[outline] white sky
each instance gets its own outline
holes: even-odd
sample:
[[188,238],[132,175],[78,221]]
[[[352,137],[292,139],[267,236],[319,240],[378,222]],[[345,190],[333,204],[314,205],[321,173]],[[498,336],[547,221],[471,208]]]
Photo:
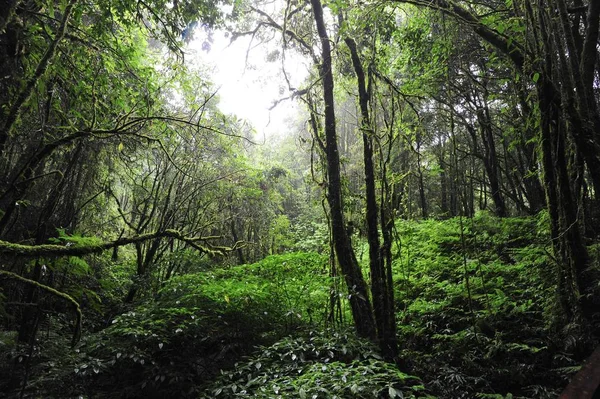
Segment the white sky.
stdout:
[[[251,37],[240,37],[231,44],[226,32],[218,31],[212,33],[213,42],[209,51],[201,50],[206,38],[200,31],[188,46],[187,62],[198,62],[208,66],[211,71],[210,78],[219,89],[220,107],[223,112],[235,115],[250,122],[257,132],[259,140],[267,137],[284,135],[287,129],[286,119],[294,117],[297,106],[297,100],[288,100],[280,102],[273,110],[269,110],[275,100],[290,96],[285,80],[281,73],[281,59],[271,62],[266,61],[269,50],[266,45],[257,45],[256,40],[247,55]],[[293,86],[298,87],[308,74],[305,62],[301,57],[288,52],[286,56],[286,69]]]

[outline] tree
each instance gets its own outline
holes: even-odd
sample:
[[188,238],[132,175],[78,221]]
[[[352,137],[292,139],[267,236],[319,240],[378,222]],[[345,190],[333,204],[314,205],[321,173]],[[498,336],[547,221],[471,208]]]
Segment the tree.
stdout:
[[324,131],[325,135],[325,147],[327,167],[327,197],[330,213],[333,242],[339,264],[350,292],[350,303],[357,332],[362,337],[375,338],[376,329],[366,286],[348,236],[344,220],[341,187],[340,165],[334,106],[334,81],[333,76],[331,48],[320,0],[311,0],[312,10],[321,45],[320,75],[322,82],[325,113]]
[[[360,128],[362,132],[365,185],[367,238],[369,246],[369,258],[371,277],[371,292],[373,299],[374,316],[377,329],[377,335],[383,354],[393,360],[398,354],[396,337],[395,320],[395,314],[393,302],[393,287],[388,286],[388,282],[391,278],[384,265],[384,258],[385,254],[380,244],[378,218],[380,214],[380,208],[377,203],[375,179],[374,139],[375,131],[369,112],[370,95],[367,89],[366,75],[360,59],[356,43],[352,38],[346,37],[345,42],[349,49],[358,85],[358,97],[360,113]],[[387,223],[382,214],[382,223]]]

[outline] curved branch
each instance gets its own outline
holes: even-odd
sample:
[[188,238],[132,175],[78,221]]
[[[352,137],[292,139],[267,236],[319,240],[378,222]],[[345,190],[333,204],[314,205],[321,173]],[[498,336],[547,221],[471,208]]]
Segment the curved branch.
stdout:
[[523,47],[513,39],[501,34],[483,23],[480,18],[461,6],[450,0],[392,0],[399,3],[406,3],[438,10],[446,14],[453,16],[471,27],[476,34],[499,50],[511,59],[519,71],[522,71],[525,63],[525,57]]
[[29,279],[8,271],[4,271],[0,270],[0,276],[19,281],[23,283],[31,285],[43,290],[53,295],[63,299],[70,303],[72,305],[76,315],[76,320],[74,324],[74,331],[71,344],[73,348],[79,340],[81,335],[82,313],[78,302],[69,295],[53,288],[30,279]]
[[315,64],[318,64],[318,57],[314,54],[313,47],[308,43],[294,31],[289,29],[285,26],[282,26],[275,21],[272,17],[265,12],[254,7],[251,7],[251,10],[257,13],[267,19],[267,21],[263,23],[268,26],[272,27],[278,30],[284,34],[289,36],[298,43],[308,52],[312,59]]
[[23,107],[30,97],[35,87],[40,79],[45,73],[55,54],[58,46],[66,34],[67,24],[77,0],[71,0],[66,7],[63,18],[57,32],[54,40],[50,45],[37,67],[33,75],[28,80],[25,86],[9,110],[6,120],[0,131],[0,155],[4,152],[4,148],[7,140],[13,128],[21,113]]
[[0,240],[0,255],[20,257],[50,257],[73,256],[80,256],[97,253],[101,253],[105,250],[134,243],[137,243],[158,238],[167,237],[177,239],[186,243],[201,252],[213,256],[222,256],[233,249],[227,247],[210,245],[207,241],[212,239],[219,238],[214,236],[206,237],[188,237],[177,230],[168,229],[162,231],[121,238],[113,241],[77,246],[51,244],[33,245],[23,245]]

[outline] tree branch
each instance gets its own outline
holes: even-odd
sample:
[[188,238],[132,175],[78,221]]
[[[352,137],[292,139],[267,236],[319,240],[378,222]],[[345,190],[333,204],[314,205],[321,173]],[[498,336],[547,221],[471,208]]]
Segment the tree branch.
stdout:
[[137,243],[157,238],[168,237],[177,239],[186,243],[201,252],[213,256],[222,256],[233,249],[227,247],[210,245],[207,241],[212,239],[219,238],[214,236],[206,237],[187,237],[177,230],[167,229],[166,230],[122,238],[112,241],[95,244],[90,244],[78,246],[74,245],[60,245],[54,244],[32,245],[23,245],[0,240],[0,255],[20,257],[50,257],[73,256],[80,256],[97,253],[101,253],[105,250],[134,243]]
[[34,286],[60,298],[64,299],[72,305],[76,315],[76,320],[74,324],[74,331],[71,344],[73,348],[80,339],[81,331],[82,313],[78,302],[69,295],[43,284],[8,271],[4,271],[0,270],[0,275],[20,282]]
[[0,155],[4,152],[4,148],[7,140],[13,128],[21,113],[23,107],[30,97],[35,87],[40,79],[45,73],[55,55],[58,45],[62,40],[66,33],[67,24],[77,0],[71,0],[65,9],[64,15],[55,37],[40,61],[33,75],[27,81],[26,85],[20,93],[15,101],[10,108],[5,122],[0,131]]
[[252,10],[268,20],[263,24],[270,26],[278,30],[284,34],[284,35],[288,35],[297,42],[308,52],[312,59],[315,64],[318,64],[318,59],[314,53],[313,47],[309,45],[306,41],[295,32],[291,30],[286,27],[283,27],[274,20],[265,12],[261,10],[251,7]]
[[525,59],[524,50],[522,46],[514,40],[510,39],[484,24],[479,17],[473,14],[466,9],[450,0],[392,0],[398,3],[406,3],[438,10],[444,13],[455,17],[472,28],[475,33],[509,57],[519,71],[523,70]]

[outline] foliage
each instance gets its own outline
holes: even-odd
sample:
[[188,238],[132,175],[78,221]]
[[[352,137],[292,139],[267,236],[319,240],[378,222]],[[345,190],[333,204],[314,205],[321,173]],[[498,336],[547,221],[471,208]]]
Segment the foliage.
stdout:
[[[2,355],[11,361],[3,365],[4,376],[24,372],[25,360],[31,357],[31,378],[26,391],[52,397],[86,395],[163,397],[167,396],[219,398],[298,398],[350,398],[425,397],[428,392],[442,398],[477,397],[555,397],[560,386],[577,367],[571,353],[558,351],[552,338],[553,302],[552,283],[545,272],[552,265],[547,253],[547,214],[532,218],[497,218],[483,211],[472,218],[455,218],[443,221],[401,221],[396,225],[398,254],[394,261],[398,330],[401,346],[400,358],[422,382],[401,372],[392,364],[384,363],[373,344],[357,339],[351,330],[323,330],[329,297],[326,257],[312,252],[271,256],[254,264],[226,268],[203,265],[204,270],[173,277],[151,298],[102,324],[98,317],[94,327],[100,332],[85,334],[77,351],[64,351],[69,342],[68,324],[53,315],[43,322],[49,327],[43,341],[30,353],[27,347],[17,345],[14,334],[2,334]],[[108,267],[99,275],[104,284],[119,282],[118,275],[110,276]],[[101,258],[91,258],[87,265],[96,270]],[[101,291],[101,300],[109,300]],[[253,356],[239,360],[250,352]]]
[[[0,391],[14,397],[104,396],[109,397],[418,397],[427,395],[422,385],[442,398],[555,397],[597,338],[600,263],[599,226],[600,160],[596,46],[600,10],[594,0],[584,7],[572,0],[541,3],[416,0],[371,2],[349,0],[297,2],[208,0],[148,1],[7,0],[0,11],[0,243],[4,248],[0,266]],[[313,65],[306,82],[297,85],[291,70],[283,73],[290,93],[282,86],[276,103],[299,98],[311,113],[298,118],[299,142],[289,136],[252,147],[254,127],[219,110],[217,92],[204,65],[184,65],[182,46],[192,40],[194,28],[202,28],[212,41],[210,29],[222,25],[227,16],[247,14],[230,38],[251,37],[252,45],[272,39],[280,48],[267,56],[287,69],[292,51],[310,57]],[[383,362],[371,346],[347,331],[323,330],[354,313],[358,334],[375,336],[366,316],[391,306],[376,291],[394,287],[401,358],[424,383]],[[373,264],[370,298],[352,252],[358,249],[360,265]],[[392,262],[392,280],[378,278],[375,253]],[[66,350],[78,337],[83,328],[83,340],[75,351]],[[392,228],[392,217],[418,217],[423,221],[402,220]],[[260,344],[262,352],[240,362]],[[339,294],[345,278],[350,295]],[[375,241],[379,221],[383,246]],[[337,235],[337,255],[328,254]],[[379,323],[377,332],[394,330]],[[369,251],[363,237],[371,231]],[[213,384],[203,385],[223,371]]]
[[374,345],[368,342],[358,339],[354,333],[348,330],[336,331],[317,331],[311,330],[303,336],[287,337],[268,347],[259,348],[258,353],[246,360],[238,363],[233,371],[224,371],[220,377],[208,386],[201,398],[363,398],[409,398],[426,397],[425,390],[417,378],[401,372],[395,365],[383,362]]
[[292,232],[294,239],[294,248],[301,251],[317,251],[320,253],[328,249],[329,232],[326,224],[322,222],[313,221],[308,218],[298,221],[292,228]]
[[59,340],[45,349],[45,355],[37,360],[36,369],[51,368],[53,375],[52,381],[40,377],[29,387],[59,396],[59,392],[75,395],[103,392],[107,395],[157,397],[172,395],[179,397],[193,397],[199,382],[212,376],[219,368],[229,366],[232,360],[251,351],[257,344],[268,343],[302,326],[314,325],[322,320],[322,311],[328,298],[327,278],[323,274],[323,257],[317,254],[300,253],[268,257],[255,264],[202,272],[176,277],[168,281],[153,300],[142,304],[110,320],[109,325],[98,333],[86,336],[77,351],[64,356],[52,356],[64,342]]
[[552,329],[554,295],[547,271],[553,264],[547,253],[547,231],[543,214],[536,218],[496,218],[485,212],[480,212],[473,218],[456,218],[444,221],[400,222],[398,226],[401,241],[401,253],[394,264],[398,309],[398,332],[404,345],[401,356],[411,362],[414,372],[423,378],[426,385],[442,398],[472,397],[498,393],[529,397],[555,397],[558,389],[566,380],[566,370],[558,368],[574,365],[570,354],[556,355],[557,344],[550,339],[548,333]]

